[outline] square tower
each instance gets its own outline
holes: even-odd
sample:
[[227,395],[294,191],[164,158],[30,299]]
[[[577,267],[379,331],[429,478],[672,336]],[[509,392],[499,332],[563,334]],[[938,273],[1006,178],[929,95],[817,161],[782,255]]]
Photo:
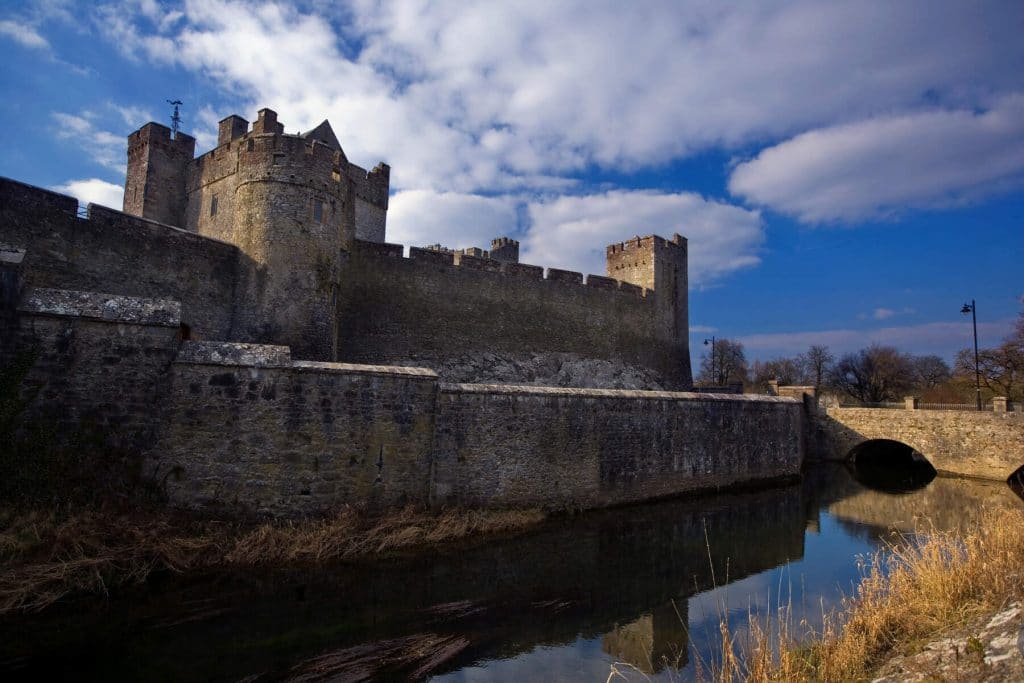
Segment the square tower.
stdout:
[[196,139],[180,132],[173,136],[170,129],[157,123],[150,122],[128,137],[128,159],[123,208],[124,212],[177,227],[185,228],[186,193],[185,189],[186,167],[194,158]]
[[684,386],[692,386],[692,379],[689,356],[687,239],[675,233],[670,241],[655,235],[644,237],[637,236],[625,242],[609,245],[606,249],[607,276],[642,287],[653,292],[658,324],[661,334],[676,357],[672,365],[678,369],[678,374],[674,379]]

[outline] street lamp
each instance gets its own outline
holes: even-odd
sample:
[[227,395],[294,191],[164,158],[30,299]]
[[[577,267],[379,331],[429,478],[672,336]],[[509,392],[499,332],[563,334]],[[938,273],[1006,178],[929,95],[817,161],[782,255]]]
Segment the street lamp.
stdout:
[[978,349],[976,310],[975,300],[972,299],[970,304],[965,303],[961,310],[963,314],[972,313],[974,341],[975,372],[976,374],[976,409],[981,412],[982,408],[980,386],[979,356]]
[[710,344],[711,348],[712,372],[712,380],[713,384],[717,384],[717,380],[715,372],[715,338],[713,335],[710,340],[706,339],[702,342],[706,346]]

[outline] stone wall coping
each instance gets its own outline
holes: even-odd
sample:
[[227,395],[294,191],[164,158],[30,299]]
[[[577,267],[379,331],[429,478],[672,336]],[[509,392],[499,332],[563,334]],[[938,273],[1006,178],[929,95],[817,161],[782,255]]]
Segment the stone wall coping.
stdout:
[[1010,416],[1024,415],[1024,413],[1009,410],[1005,413],[997,413],[990,409],[979,411],[971,409],[965,410],[924,409],[920,408],[912,410],[904,408],[878,408],[847,406],[831,406],[826,409],[826,414],[830,415],[836,412],[845,412],[849,413],[862,412],[879,413],[901,415],[919,416],[923,415],[936,416],[942,415],[962,417],[967,416],[974,416],[967,419],[993,418],[995,416],[1001,419]]
[[0,244],[0,263],[3,263],[17,265],[22,263],[26,254],[26,250],[20,248],[2,244]]
[[290,366],[297,370],[343,374],[372,374],[393,376],[397,375],[434,381],[439,377],[434,371],[427,368],[400,366],[369,365],[332,362],[308,361],[294,361]]
[[243,343],[207,341],[188,341],[183,343],[174,362],[179,363],[234,366],[271,367],[288,367],[292,364],[290,347],[284,346]]
[[515,395],[557,396],[591,398],[654,400],[737,402],[762,403],[802,404],[802,401],[795,398],[748,394],[722,394],[687,392],[650,391],[536,386],[532,385],[466,384],[440,383],[441,391],[445,393],[459,393]]
[[18,308],[19,312],[24,313],[62,317],[76,317],[128,324],[179,327],[181,320],[181,305],[178,301],[167,299],[153,299],[103,293],[43,288],[35,288],[27,292]]

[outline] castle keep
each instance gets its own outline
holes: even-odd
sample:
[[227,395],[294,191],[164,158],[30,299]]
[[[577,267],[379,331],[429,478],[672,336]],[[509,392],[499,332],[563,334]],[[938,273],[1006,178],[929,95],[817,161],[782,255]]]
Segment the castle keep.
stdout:
[[591,275],[519,263],[519,242],[499,236],[488,250],[403,246],[385,242],[390,169],[383,163],[368,171],[350,162],[327,121],[305,134],[287,134],[273,111],[262,109],[253,125],[235,115],[221,121],[217,147],[195,158],[195,139],[152,122],[130,135],[123,212],[91,204],[81,216],[76,199],[0,178],[0,362],[31,351],[35,360],[22,385],[29,419],[52,421],[67,436],[84,427],[105,432],[108,444],[141,452],[146,475],[164,486],[172,503],[192,507],[218,506],[270,514],[313,514],[350,501],[386,505],[408,502],[511,506],[590,507],[798,474],[803,457],[801,403],[787,398],[701,395],[692,393],[449,383],[432,370],[461,357],[570,355],[650,370],[671,390],[690,388],[686,239],[636,236],[606,248],[607,275]]

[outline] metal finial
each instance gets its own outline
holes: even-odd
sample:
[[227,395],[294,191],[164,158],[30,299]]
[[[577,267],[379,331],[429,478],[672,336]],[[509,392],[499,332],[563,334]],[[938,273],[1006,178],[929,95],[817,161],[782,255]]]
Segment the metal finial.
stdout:
[[169,100],[168,98],[167,103],[172,105],[174,108],[171,118],[172,126],[172,139],[176,139],[180,127],[181,119],[179,112],[179,106],[183,104],[183,102],[179,100]]

